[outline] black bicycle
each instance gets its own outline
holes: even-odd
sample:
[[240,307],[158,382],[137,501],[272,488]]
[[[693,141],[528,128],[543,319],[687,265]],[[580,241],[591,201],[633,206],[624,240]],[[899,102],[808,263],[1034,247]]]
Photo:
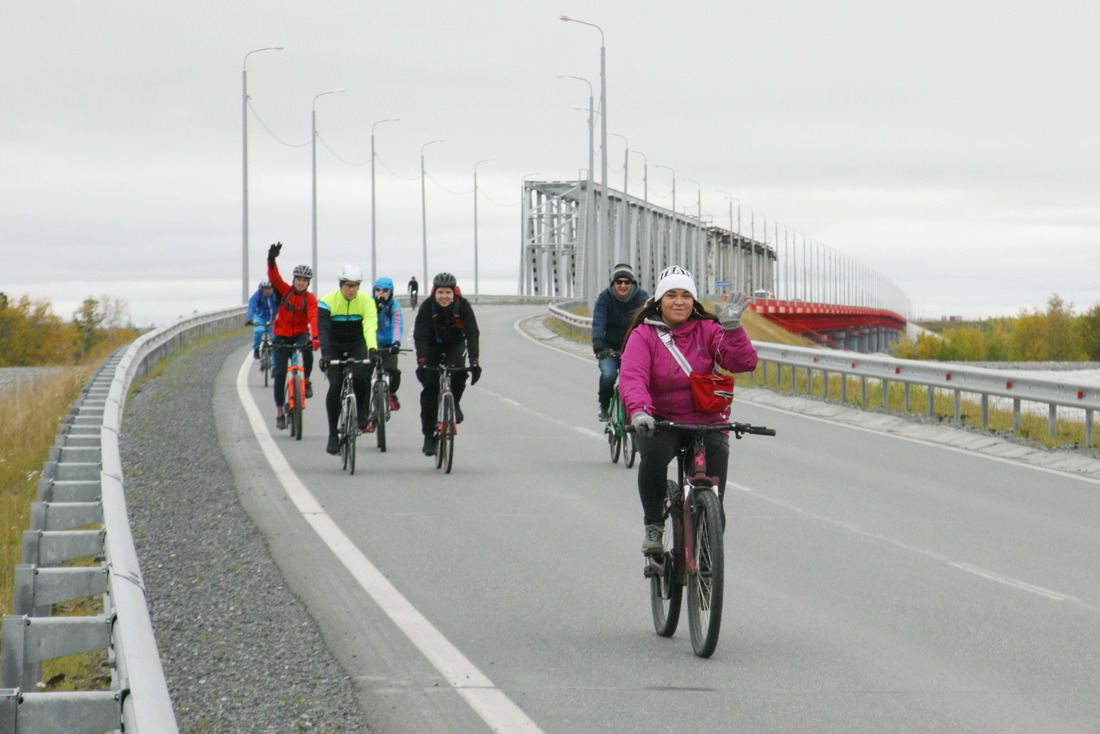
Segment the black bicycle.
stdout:
[[611,462],[617,463],[621,453],[625,468],[631,468],[634,464],[637,451],[633,433],[625,430],[629,423],[629,418],[626,414],[626,410],[620,394],[618,381],[616,381],[608,412],[608,419],[605,424],[605,433],[608,439]]
[[351,358],[345,353],[341,360],[333,360],[329,361],[329,367],[345,365],[341,387],[340,400],[341,410],[337,423],[337,434],[339,442],[339,452],[342,462],[342,468],[346,470],[350,468],[350,474],[354,475],[355,471],[356,449],[356,440],[360,432],[358,425],[358,407],[354,387],[354,366],[358,364],[368,364],[372,360]]
[[664,510],[663,554],[647,556],[644,574],[650,581],[652,618],[657,635],[670,637],[677,628],[681,609],[683,588],[687,585],[690,636],[694,652],[701,657],[710,657],[716,648],[721,624],[724,584],[723,510],[717,487],[717,477],[707,476],[705,434],[716,431],[729,431],[738,439],[747,434],[775,436],[774,429],[742,423],[695,424],[657,421],[658,430],[694,431],[694,440],[681,449],[677,456],[678,482],[669,481]]
[[265,323],[261,338],[260,355],[260,364],[259,369],[263,373],[264,387],[268,386],[273,363],[273,353],[271,341],[271,322]]
[[369,420],[367,431],[375,434],[378,448],[383,452],[387,451],[386,438],[386,422],[390,419],[392,407],[389,376],[384,367],[384,358],[381,354],[386,350],[393,354],[412,351],[408,349],[394,349],[390,346],[380,350],[378,359],[375,361],[372,376],[370,395]]
[[452,467],[454,451],[454,438],[457,432],[457,406],[451,386],[451,376],[454,372],[467,370],[466,365],[456,366],[444,364],[428,368],[439,372],[439,396],[436,421],[433,433],[437,448],[435,455],[437,468],[443,468],[446,473],[450,473]]

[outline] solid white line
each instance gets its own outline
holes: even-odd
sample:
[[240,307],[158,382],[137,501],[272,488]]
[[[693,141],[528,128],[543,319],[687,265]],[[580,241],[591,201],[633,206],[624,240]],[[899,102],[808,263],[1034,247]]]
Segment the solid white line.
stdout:
[[486,676],[451,643],[396,589],[343,532],[298,477],[275,442],[249,390],[247,378],[253,363],[250,354],[242,364],[237,379],[238,396],[256,438],[281,485],[301,515],[349,572],[394,623],[473,709],[495,732],[540,732],[540,728]]

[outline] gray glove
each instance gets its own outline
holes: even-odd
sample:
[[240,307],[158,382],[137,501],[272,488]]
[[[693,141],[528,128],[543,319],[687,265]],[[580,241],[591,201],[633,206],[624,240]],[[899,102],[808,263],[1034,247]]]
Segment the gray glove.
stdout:
[[656,423],[654,417],[644,412],[637,412],[631,418],[631,423],[634,428],[636,433],[641,436],[646,437],[653,435],[656,429]]
[[718,315],[718,319],[724,330],[732,331],[742,327],[742,315],[749,305],[749,301],[743,292],[738,292],[730,296],[726,306],[722,308]]

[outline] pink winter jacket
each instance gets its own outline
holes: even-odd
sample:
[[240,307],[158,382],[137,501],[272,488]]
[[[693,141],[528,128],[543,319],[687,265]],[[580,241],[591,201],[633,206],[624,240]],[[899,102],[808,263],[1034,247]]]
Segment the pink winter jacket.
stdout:
[[[620,389],[628,417],[640,412],[679,422],[716,423],[728,421],[728,413],[719,414],[699,412],[695,409],[689,378],[659,336],[658,329],[669,329],[662,322],[648,318],[630,334],[622,356],[619,379]],[[752,372],[758,361],[757,353],[743,327],[727,333],[717,321],[709,320],[690,320],[672,329],[674,341],[693,369],[704,374],[712,372],[714,363],[733,373]]]

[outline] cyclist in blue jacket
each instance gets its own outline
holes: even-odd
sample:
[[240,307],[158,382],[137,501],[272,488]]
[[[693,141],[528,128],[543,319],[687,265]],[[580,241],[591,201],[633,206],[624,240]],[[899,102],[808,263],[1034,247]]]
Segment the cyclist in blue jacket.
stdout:
[[390,396],[390,410],[395,411],[401,407],[397,397],[397,392],[401,383],[401,372],[398,368],[398,356],[405,329],[405,321],[402,307],[396,298],[392,278],[380,277],[374,285],[374,297],[377,307],[378,323],[377,334],[378,348],[383,360],[383,367],[388,375]]
[[265,327],[273,321],[278,305],[278,300],[270,281],[264,280],[259,285],[257,289],[250,298],[246,320],[246,325],[254,325],[253,354],[255,360],[260,358],[259,348]]

